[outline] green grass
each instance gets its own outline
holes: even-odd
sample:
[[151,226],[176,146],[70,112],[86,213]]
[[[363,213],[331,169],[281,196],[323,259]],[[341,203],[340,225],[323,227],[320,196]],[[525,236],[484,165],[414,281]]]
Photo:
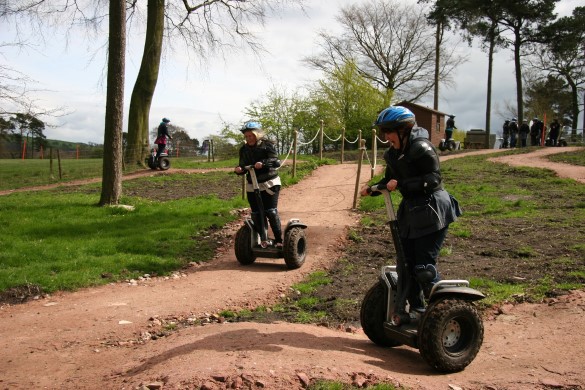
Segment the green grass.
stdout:
[[[306,390],[356,390],[360,388],[352,385],[339,382],[335,381],[325,380],[318,380],[308,386]],[[398,390],[395,386],[391,384],[379,383],[381,384],[369,385],[360,389],[375,390]]]
[[573,152],[568,152],[556,154],[548,156],[548,160],[555,162],[560,162],[574,165],[585,166],[585,149]]
[[103,163],[101,159],[65,159],[61,160],[61,178],[60,180],[58,161],[53,158],[52,169],[50,159],[28,159],[24,160],[16,159],[4,159],[0,160],[0,190],[16,189],[25,187],[43,185],[86,178],[100,177],[102,173]]
[[[0,190],[5,190],[67,182],[75,180],[94,178],[101,178],[103,165],[102,159],[61,159],[61,171],[56,157],[51,161],[48,157],[44,159],[0,159]],[[238,163],[238,158],[213,161],[208,162],[206,158],[182,157],[171,157],[171,168],[182,169],[206,169],[229,168],[235,167]],[[313,156],[299,156],[297,170],[298,175],[296,179],[291,178],[286,184],[294,184],[307,172],[319,165],[333,163],[333,160],[327,159],[320,160]],[[124,174],[143,169],[137,167],[132,167],[125,170]],[[292,168],[288,165],[280,170],[288,173]]]
[[316,271],[308,276],[303,282],[296,284],[292,286],[293,289],[298,291],[302,294],[309,294],[313,291],[320,286],[326,285],[331,283],[331,279],[327,275],[326,271]]
[[[133,211],[109,207],[96,207],[99,199],[96,195],[77,193],[33,192],[13,194],[0,198],[0,291],[13,287],[30,284],[40,285],[44,291],[69,290],[137,276],[145,273],[163,275],[178,269],[192,261],[205,261],[212,257],[214,249],[212,242],[196,238],[213,226],[221,226],[237,217],[230,212],[233,208],[245,206],[241,198],[223,201],[211,196],[164,202],[148,201],[136,198],[124,198],[122,203],[136,207]],[[102,275],[113,275],[103,279]]]

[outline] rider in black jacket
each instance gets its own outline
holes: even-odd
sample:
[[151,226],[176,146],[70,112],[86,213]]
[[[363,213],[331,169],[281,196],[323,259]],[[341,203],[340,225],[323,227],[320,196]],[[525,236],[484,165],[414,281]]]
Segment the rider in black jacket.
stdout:
[[266,139],[262,130],[260,123],[251,121],[244,124],[241,130],[245,137],[246,143],[240,148],[239,155],[239,165],[235,167],[234,172],[239,175],[247,173],[247,181],[250,185],[247,186],[247,198],[252,211],[251,216],[255,226],[260,226],[260,207],[253,192],[250,175],[243,169],[245,166],[254,165],[259,186],[264,213],[269,223],[274,236],[274,245],[278,247],[282,247],[282,231],[280,218],[277,210],[279,193],[281,186],[281,181],[277,169],[282,164],[272,142]]
[[[385,177],[376,184],[385,187],[390,191],[399,190],[403,199],[399,207],[397,217],[402,244],[413,278],[423,286],[424,293],[428,295],[432,287],[441,278],[437,269],[437,257],[447,233],[449,224],[455,221],[461,213],[458,203],[443,187],[438,156],[435,147],[429,142],[427,129],[417,127],[414,114],[408,109],[398,106],[390,106],[380,113],[375,124],[391,144],[390,148],[383,154],[386,164]],[[412,287],[409,302],[412,308],[418,308],[423,306],[418,283],[411,283]],[[370,186],[364,186],[360,192],[362,196],[370,194],[375,195],[380,193],[371,193]]]

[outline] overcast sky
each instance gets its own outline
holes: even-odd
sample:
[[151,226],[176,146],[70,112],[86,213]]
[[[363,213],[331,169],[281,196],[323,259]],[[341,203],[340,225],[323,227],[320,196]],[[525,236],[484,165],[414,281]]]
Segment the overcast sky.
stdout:
[[[340,28],[334,20],[341,6],[358,2],[358,0],[309,0],[304,13],[299,10],[290,10],[277,17],[272,17],[258,34],[268,52],[260,61],[249,53],[242,52],[211,60],[205,68],[199,62],[178,53],[165,53],[150,115],[150,128],[157,126],[163,116],[170,118],[173,124],[185,128],[191,137],[203,140],[211,134],[218,134],[223,122],[239,123],[245,120],[244,110],[251,102],[260,99],[275,85],[291,91],[323,76],[300,62],[302,58],[317,52],[316,38],[319,30],[334,32]],[[46,138],[77,142],[103,143],[105,104],[105,51],[97,46],[106,43],[106,38],[88,43],[80,35],[71,37],[67,46],[63,36],[56,34],[33,50],[19,51],[3,48],[5,64],[26,74],[38,82],[36,88],[46,90],[36,95],[42,105],[50,107],[65,106],[71,113],[64,117],[47,120],[55,126],[46,130]],[[457,127],[465,130],[485,127],[487,55],[479,49],[460,44],[458,50],[470,60],[457,68],[455,76],[456,85],[449,89],[442,87],[440,93],[439,110],[456,116]],[[492,130],[500,130],[506,103],[516,105],[514,69],[511,51],[500,49],[495,58],[494,69],[492,107]],[[143,36],[131,35],[128,40],[129,45],[126,68],[125,113],[127,118],[129,102],[142,54]],[[582,5],[582,0],[562,0],[556,10],[566,16],[577,6]],[[0,34],[0,43],[10,38],[2,27]],[[418,103],[432,107],[432,96]]]

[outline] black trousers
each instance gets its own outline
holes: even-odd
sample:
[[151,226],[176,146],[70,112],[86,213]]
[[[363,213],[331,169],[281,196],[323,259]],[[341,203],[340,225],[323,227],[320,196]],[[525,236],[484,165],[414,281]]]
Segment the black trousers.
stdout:
[[[421,289],[418,282],[414,277],[414,270],[417,265],[421,265],[425,266],[430,264],[436,267],[439,253],[448,231],[448,226],[438,231],[418,238],[411,239],[407,238],[401,239],[411,279],[411,290],[408,298],[411,307],[422,307]],[[433,282],[441,280],[437,270],[437,277]]]

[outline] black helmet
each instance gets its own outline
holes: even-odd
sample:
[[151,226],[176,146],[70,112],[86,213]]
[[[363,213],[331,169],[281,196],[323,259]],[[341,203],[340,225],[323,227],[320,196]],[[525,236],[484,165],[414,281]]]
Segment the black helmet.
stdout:
[[165,117],[165,118],[162,119],[162,122],[167,123],[171,122],[170,119],[169,119]]

